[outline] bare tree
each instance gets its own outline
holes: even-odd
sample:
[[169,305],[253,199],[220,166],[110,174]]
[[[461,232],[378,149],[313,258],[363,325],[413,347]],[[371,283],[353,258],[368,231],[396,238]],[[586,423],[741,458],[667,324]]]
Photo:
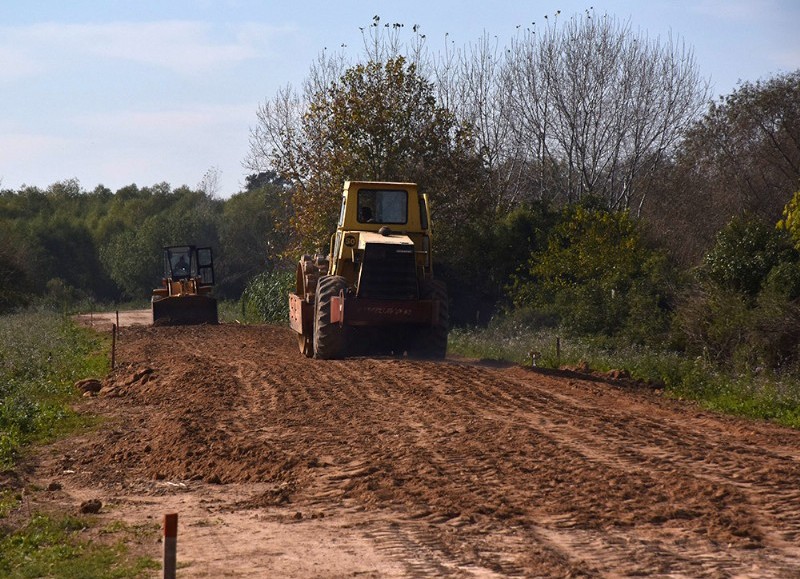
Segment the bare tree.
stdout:
[[[250,150],[243,163],[244,167],[256,173],[273,169],[305,187],[311,174],[310,168],[322,165],[327,145],[318,141],[316,146],[312,143],[319,138],[326,119],[314,118],[315,113],[309,105],[324,99],[326,92],[335,91],[347,69],[353,65],[344,53],[347,46],[343,44],[338,51],[323,50],[312,64],[299,92],[291,86],[286,86],[278,90],[273,98],[262,103],[257,110],[257,123],[250,131]],[[403,55],[406,61],[414,65],[422,76],[430,67],[425,36],[416,24],[411,27],[412,36],[404,41],[401,35],[406,25],[400,23],[381,23],[380,17],[375,15],[369,25],[361,28],[364,62],[385,62]]]
[[360,27],[363,43],[365,60],[373,62],[384,62],[403,56],[406,61],[414,65],[419,72],[424,75],[429,72],[430,60],[426,43],[426,35],[422,33],[420,25],[415,24],[410,27],[412,33],[409,39],[403,39],[405,24],[397,22],[391,23],[381,23],[380,16],[375,15],[370,25],[365,27]]
[[[483,165],[482,200],[497,212],[534,199],[574,201],[588,195],[602,196],[612,209],[641,208],[653,175],[706,104],[709,86],[697,73],[692,51],[671,38],[653,41],[632,31],[630,25],[589,11],[563,21],[550,17],[544,27],[523,29],[506,48],[487,34],[460,50],[446,34],[444,50],[431,59],[428,55],[425,36],[415,24],[409,40],[401,41],[407,31],[402,23],[382,23],[376,15],[370,25],[361,28],[366,62],[385,63],[401,56],[422,76],[434,82],[438,105],[456,115],[459,131],[468,131]],[[349,63],[342,53],[334,54],[324,51],[312,66],[300,93],[287,86],[257,109],[258,123],[251,131],[250,152],[244,165],[254,172],[275,169],[301,186],[323,191],[334,177],[311,169],[328,165],[332,144],[321,141],[329,120],[312,106],[336,90]],[[313,176],[318,182],[306,183]]]
[[313,123],[311,124],[312,134],[309,134],[303,120],[308,114],[308,106],[327,90],[336,85],[347,65],[343,53],[330,53],[323,51],[311,66],[303,84],[302,93],[298,93],[292,86],[288,85],[278,90],[273,98],[262,103],[256,111],[257,123],[250,131],[250,150],[243,163],[246,168],[256,173],[274,169],[296,181],[303,183],[309,176],[309,166],[314,164],[314,159],[309,159],[304,153],[309,149],[305,145],[309,138],[313,138]]
[[520,203],[522,195],[520,173],[524,164],[524,157],[520,156],[509,108],[509,84],[504,76],[505,60],[504,51],[497,38],[485,34],[462,49],[455,49],[446,41],[444,52],[438,54],[433,71],[440,103],[457,116],[462,126],[469,128],[475,144],[476,152],[482,160],[488,180],[482,186],[489,190],[486,196],[493,204],[493,210],[502,211]]
[[197,186],[198,190],[206,194],[210,198],[215,198],[220,192],[221,185],[220,184],[221,171],[217,166],[212,166],[204,173],[203,177]]
[[566,201],[575,201],[586,195],[602,196],[614,209],[639,208],[645,197],[648,181],[708,101],[708,83],[699,78],[692,51],[670,38],[666,42],[654,41],[633,33],[628,23],[621,23],[609,16],[598,17],[588,11],[561,23],[557,18],[549,20],[543,30],[528,29],[515,38],[509,49],[504,79],[507,83],[509,125],[516,129],[517,154],[522,150],[539,173],[540,196],[545,197],[556,187]]

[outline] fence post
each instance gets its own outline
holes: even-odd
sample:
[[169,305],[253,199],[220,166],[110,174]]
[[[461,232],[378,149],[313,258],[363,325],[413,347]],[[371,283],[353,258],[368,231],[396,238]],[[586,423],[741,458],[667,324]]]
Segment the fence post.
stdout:
[[111,361],[111,370],[114,370],[115,366],[115,350],[116,346],[117,326],[116,324],[112,324],[112,338]]
[[176,555],[177,539],[178,513],[164,515],[164,542],[163,565],[163,579],[175,579],[176,575],[176,563],[177,559]]

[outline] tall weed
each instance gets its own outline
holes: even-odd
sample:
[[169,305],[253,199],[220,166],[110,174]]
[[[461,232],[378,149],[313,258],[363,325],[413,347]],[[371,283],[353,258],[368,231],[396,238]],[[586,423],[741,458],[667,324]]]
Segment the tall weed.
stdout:
[[278,323],[288,321],[288,300],[289,292],[293,290],[295,285],[295,272],[273,271],[259,274],[249,282],[241,298],[241,311],[245,321]]
[[104,347],[101,337],[73,325],[68,319],[51,312],[42,311],[15,314],[0,317],[0,468],[10,468],[21,448],[28,443],[51,438],[80,420],[69,408],[68,402],[74,395],[73,383],[80,379],[104,374],[108,368],[107,357],[100,351]]

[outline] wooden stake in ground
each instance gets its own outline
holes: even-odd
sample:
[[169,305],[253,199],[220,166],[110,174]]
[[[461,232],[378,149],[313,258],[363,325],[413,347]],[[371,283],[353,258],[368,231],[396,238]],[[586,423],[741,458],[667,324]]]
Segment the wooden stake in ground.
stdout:
[[175,579],[176,575],[176,558],[177,536],[178,514],[174,513],[164,515],[164,543],[163,566],[163,575],[164,579]]
[[117,324],[112,324],[112,337],[111,360],[111,370],[115,369],[115,354],[116,346]]

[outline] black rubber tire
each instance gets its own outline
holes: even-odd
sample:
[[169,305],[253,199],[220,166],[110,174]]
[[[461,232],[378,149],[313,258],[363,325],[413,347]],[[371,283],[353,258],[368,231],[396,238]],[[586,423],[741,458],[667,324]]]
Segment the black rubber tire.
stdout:
[[420,298],[426,300],[435,300],[439,302],[437,323],[433,326],[422,330],[418,335],[416,344],[411,348],[415,356],[430,359],[442,359],[446,357],[449,328],[449,310],[447,290],[446,285],[440,280],[423,281],[420,288]]
[[320,359],[336,359],[344,357],[347,344],[347,337],[346,328],[338,323],[331,323],[331,299],[347,288],[346,278],[339,276],[323,276],[318,280],[315,305],[313,348],[314,357]]

